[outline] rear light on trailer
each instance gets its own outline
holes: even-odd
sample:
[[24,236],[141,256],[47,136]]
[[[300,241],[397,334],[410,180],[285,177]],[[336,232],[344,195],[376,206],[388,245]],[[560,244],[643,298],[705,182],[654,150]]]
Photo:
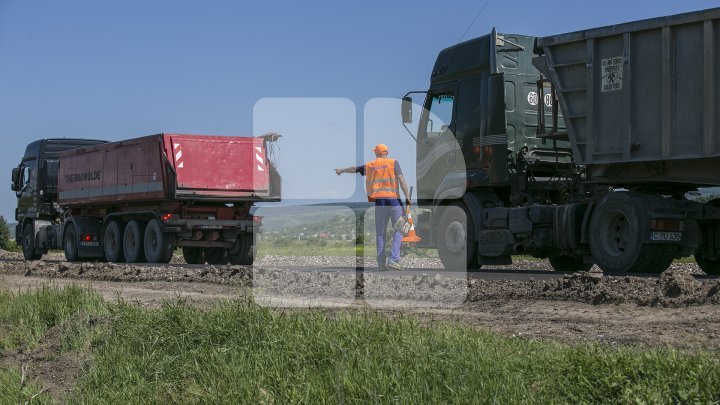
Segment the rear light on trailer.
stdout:
[[253,222],[257,224],[262,224],[264,217],[262,216],[253,216]]
[[165,222],[171,219],[172,219],[173,215],[172,213],[168,213],[164,215],[161,218],[162,221]]

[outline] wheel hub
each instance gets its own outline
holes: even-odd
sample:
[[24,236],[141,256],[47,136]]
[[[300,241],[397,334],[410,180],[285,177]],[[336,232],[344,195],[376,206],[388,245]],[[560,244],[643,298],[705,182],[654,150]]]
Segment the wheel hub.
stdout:
[[607,253],[613,256],[620,256],[625,253],[630,242],[631,237],[630,232],[630,226],[627,219],[623,214],[618,213],[609,219],[601,231],[601,240],[604,248]]
[[457,220],[450,223],[446,229],[445,234],[445,244],[450,252],[457,254],[461,254],[466,248],[466,240],[467,240],[465,227],[464,224]]

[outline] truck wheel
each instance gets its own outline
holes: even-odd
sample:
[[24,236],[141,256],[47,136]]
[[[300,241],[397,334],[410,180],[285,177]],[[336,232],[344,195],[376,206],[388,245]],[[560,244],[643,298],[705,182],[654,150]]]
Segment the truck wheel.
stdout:
[[143,247],[143,239],[146,223],[135,220],[130,220],[125,229],[122,246],[127,263],[145,262],[145,257]]
[[589,241],[593,259],[604,272],[614,274],[628,272],[659,273],[668,268],[675,256],[678,246],[670,244],[655,244],[643,243],[644,229],[641,229],[642,217],[645,213],[639,203],[634,202],[629,194],[625,192],[614,192],[605,196],[600,202],[592,216],[590,223]]
[[64,250],[65,256],[67,261],[72,262],[78,261],[78,240],[75,225],[71,223],[67,227],[65,231],[63,240]]
[[203,248],[199,247],[186,247],[188,246],[182,248],[184,258],[187,264],[205,264],[205,257]]
[[476,249],[477,251],[475,232],[469,212],[463,203],[458,202],[447,206],[439,207],[441,214],[438,224],[437,235],[439,257],[447,270],[462,270],[478,268]]
[[105,230],[105,233],[103,237],[103,242],[105,258],[109,262],[124,262],[125,260],[122,243],[125,225],[119,221],[112,221]]
[[720,275],[720,259],[711,260],[705,258],[701,256],[695,255],[695,259],[698,265],[706,274],[711,275]]
[[252,234],[243,234],[238,236],[233,246],[228,249],[228,258],[230,263],[234,265],[252,265],[254,261],[256,246],[255,236]]
[[171,260],[173,252],[172,239],[170,235],[164,234],[157,219],[152,219],[147,225],[144,235],[144,251],[148,262],[153,263],[167,263]]
[[549,258],[549,262],[555,271],[564,272],[588,271],[592,268],[593,264],[588,264],[584,262],[583,256],[577,255],[567,255],[565,256],[558,256]]
[[22,242],[22,247],[23,255],[26,260],[36,260],[40,259],[42,255],[35,252],[35,236],[33,226],[30,222],[23,227]]
[[219,247],[204,247],[204,253],[207,260],[208,264],[212,264],[223,265],[228,263],[228,258],[226,254],[226,249]]

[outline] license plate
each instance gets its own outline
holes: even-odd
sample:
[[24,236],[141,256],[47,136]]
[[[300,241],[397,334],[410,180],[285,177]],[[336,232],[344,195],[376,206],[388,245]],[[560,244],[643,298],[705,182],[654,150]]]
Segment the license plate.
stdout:
[[651,240],[656,241],[663,241],[680,242],[682,239],[682,232],[652,232],[651,236]]
[[99,246],[99,242],[95,242],[89,241],[91,242],[85,241],[81,241],[80,244],[80,246],[89,247],[97,247]]

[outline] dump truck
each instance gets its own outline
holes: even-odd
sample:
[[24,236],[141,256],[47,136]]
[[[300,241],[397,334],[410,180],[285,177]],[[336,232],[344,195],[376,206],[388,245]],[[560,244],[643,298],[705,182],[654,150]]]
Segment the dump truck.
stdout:
[[38,260],[50,249],[62,249],[68,261],[97,260],[133,263],[137,262],[168,263],[177,247],[181,247],[186,262],[193,264],[253,264],[256,247],[256,234],[261,228],[261,218],[250,214],[255,202],[280,201],[281,178],[269,156],[272,145],[280,136],[273,133],[258,137],[244,137],[174,134],[165,133],[116,142],[82,139],[41,139],[28,145],[19,165],[12,172],[12,189],[18,197],[16,212],[16,240],[20,241],[26,260]]
[[404,125],[412,122],[412,94],[426,93],[416,136],[418,205],[430,208],[417,217],[417,232],[422,239],[420,247],[437,248],[442,261],[447,268],[475,268],[487,264],[509,264],[515,254],[547,258],[557,271],[587,270],[595,263],[606,273],[661,273],[677,258],[693,255],[705,273],[720,274],[720,199],[701,203],[690,198],[698,189],[720,185],[720,8],[700,11],[539,38],[496,32],[449,47],[438,54],[427,91],[406,93],[401,106]]

